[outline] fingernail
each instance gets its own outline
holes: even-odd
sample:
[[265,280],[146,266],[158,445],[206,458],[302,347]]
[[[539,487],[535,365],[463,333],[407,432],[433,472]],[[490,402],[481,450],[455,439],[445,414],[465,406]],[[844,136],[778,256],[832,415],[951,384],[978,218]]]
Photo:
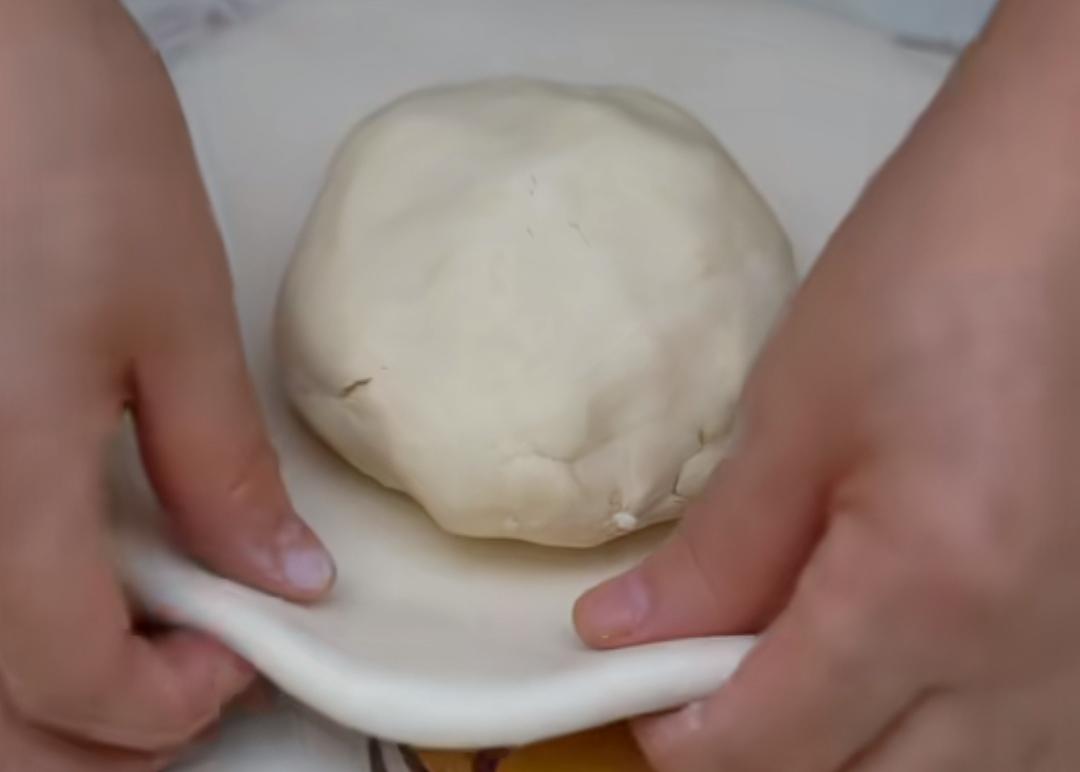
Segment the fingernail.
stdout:
[[332,558],[310,530],[297,520],[284,527],[279,539],[281,550],[281,562],[282,572],[287,582],[297,589],[304,592],[317,592],[325,589],[332,583],[335,573],[335,568]]
[[301,591],[319,591],[328,587],[334,575],[334,569],[332,560],[324,548],[316,546],[291,548],[284,554],[283,563],[284,574],[289,583]]
[[650,596],[641,570],[633,570],[598,587],[583,597],[579,609],[581,624],[590,638],[603,643],[616,643],[633,635],[648,615],[650,607]]
[[668,749],[681,747],[692,736],[698,733],[704,728],[706,716],[706,702],[700,701],[688,705],[680,710],[657,717],[642,719],[634,723],[633,730],[640,744],[649,749],[653,754],[664,755]]

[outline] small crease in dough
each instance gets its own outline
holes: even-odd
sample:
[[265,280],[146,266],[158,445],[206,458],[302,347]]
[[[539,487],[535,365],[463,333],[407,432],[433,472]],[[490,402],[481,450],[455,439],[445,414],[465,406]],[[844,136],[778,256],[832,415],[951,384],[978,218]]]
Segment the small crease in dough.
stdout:
[[372,376],[354,381],[343,388],[339,391],[339,395],[343,398],[348,398],[352,396],[360,389],[372,383],[374,379]]

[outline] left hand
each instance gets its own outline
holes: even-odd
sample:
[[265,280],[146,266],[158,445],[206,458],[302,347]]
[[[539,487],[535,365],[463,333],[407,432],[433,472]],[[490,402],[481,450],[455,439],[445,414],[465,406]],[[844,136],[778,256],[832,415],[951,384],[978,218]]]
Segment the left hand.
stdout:
[[147,630],[136,624],[110,558],[104,478],[106,450],[128,411],[134,419],[142,460],[178,545],[212,571],[281,598],[308,603],[324,597],[334,580],[333,560],[290,503],[245,363],[225,254],[197,168],[183,115],[165,69],[117,0],[0,0],[0,389],[0,772],[158,772],[204,732],[253,680],[253,668],[207,635],[185,630]]

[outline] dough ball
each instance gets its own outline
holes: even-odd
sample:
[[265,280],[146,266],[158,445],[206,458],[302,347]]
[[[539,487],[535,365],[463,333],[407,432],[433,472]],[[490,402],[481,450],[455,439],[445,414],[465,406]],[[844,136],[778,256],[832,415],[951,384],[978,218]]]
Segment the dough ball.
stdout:
[[517,539],[551,545],[587,547],[677,515],[723,456],[746,371],[796,280],[789,242],[769,208],[710,132],[686,112],[646,92],[625,88],[589,88],[514,79],[430,89],[404,97],[359,124],[340,150],[283,285],[278,318],[280,353],[288,393],[312,428],[359,470],[415,498],[444,529],[460,535]]

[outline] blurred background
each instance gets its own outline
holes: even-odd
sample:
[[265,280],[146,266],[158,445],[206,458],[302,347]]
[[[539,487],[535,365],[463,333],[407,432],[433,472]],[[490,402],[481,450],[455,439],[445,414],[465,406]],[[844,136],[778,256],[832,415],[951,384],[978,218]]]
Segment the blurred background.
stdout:
[[[792,3],[819,8],[849,17],[862,23],[885,28],[905,41],[934,48],[959,49],[975,34],[995,4],[995,0],[786,0]],[[178,51],[217,29],[235,23],[270,3],[281,2],[301,2],[305,0],[124,0],[166,53]]]

